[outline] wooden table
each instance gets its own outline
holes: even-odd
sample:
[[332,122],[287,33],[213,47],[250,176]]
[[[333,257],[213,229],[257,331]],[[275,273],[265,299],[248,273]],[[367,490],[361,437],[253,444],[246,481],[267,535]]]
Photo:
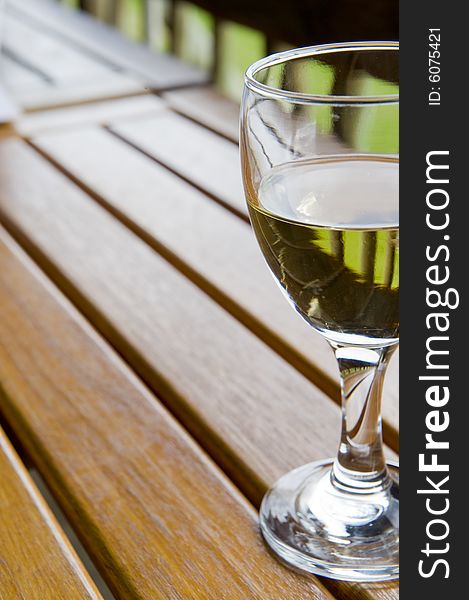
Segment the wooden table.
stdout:
[[[115,598],[214,599],[397,599],[398,584],[364,585],[301,577],[281,566],[267,552],[257,531],[256,510],[265,489],[289,468],[336,453],[339,425],[338,388],[334,361],[324,341],[302,322],[282,299],[264,265],[249,226],[241,188],[237,144],[237,107],[216,95],[200,73],[174,59],[146,52],[90,19],[37,0],[16,0],[8,12],[3,79],[11,95],[26,111],[12,127],[0,129],[0,415],[4,430],[0,432],[0,599],[112,598],[92,577],[64,531],[70,525]],[[388,377],[385,408],[385,435],[390,454],[397,449],[397,363]],[[64,515],[57,520],[42,495],[49,489]],[[37,470],[44,482],[39,491],[24,464]]]

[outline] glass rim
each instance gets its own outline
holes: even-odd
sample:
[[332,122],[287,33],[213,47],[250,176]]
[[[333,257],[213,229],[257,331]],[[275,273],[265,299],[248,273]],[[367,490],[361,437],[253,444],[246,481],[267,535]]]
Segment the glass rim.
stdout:
[[362,41],[360,42],[343,42],[310,46],[292,49],[270,55],[259,60],[249,66],[245,73],[245,86],[254,91],[266,97],[305,104],[351,105],[399,103],[399,94],[395,94],[372,96],[361,96],[314,94],[284,90],[259,82],[255,77],[261,70],[300,58],[343,52],[353,51],[386,50],[399,51],[399,41]]

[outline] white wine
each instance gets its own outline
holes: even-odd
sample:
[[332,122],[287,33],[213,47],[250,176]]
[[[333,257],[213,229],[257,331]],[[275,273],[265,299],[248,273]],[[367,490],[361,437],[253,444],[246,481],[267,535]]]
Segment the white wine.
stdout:
[[337,157],[294,162],[274,167],[262,180],[256,193],[248,193],[248,204],[252,225],[263,253],[274,276],[298,312],[330,340],[340,343],[379,345],[397,341],[399,329],[399,220],[398,159],[384,156],[364,155],[344,155]]

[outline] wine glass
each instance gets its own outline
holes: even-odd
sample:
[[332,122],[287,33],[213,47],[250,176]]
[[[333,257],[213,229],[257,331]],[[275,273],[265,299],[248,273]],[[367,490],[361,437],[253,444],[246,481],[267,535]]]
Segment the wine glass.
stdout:
[[244,186],[252,227],[270,270],[292,307],[330,343],[338,362],[342,394],[342,429],[337,458],[304,465],[284,475],[264,497],[260,511],[260,527],[266,542],[281,559],[295,569],[339,579],[355,581],[391,580],[398,577],[399,526],[398,465],[384,461],[381,425],[381,393],[387,364],[398,344],[399,328],[399,147],[398,42],[354,42],[303,48],[279,53],[256,62],[247,70],[241,112],[241,155]]

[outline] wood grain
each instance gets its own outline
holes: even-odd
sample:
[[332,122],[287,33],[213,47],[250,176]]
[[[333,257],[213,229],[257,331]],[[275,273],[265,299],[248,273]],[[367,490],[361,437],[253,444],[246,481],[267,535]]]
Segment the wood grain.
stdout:
[[207,74],[171,56],[153,52],[144,46],[125,39],[118,31],[97,21],[85,13],[73,11],[47,0],[15,0],[14,7],[10,7],[10,13],[20,17],[51,36],[103,61],[128,74],[137,78],[143,85],[160,90],[205,83],[209,80]]
[[[117,597],[124,599],[249,598],[308,598],[325,600],[331,597],[316,579],[307,580],[289,572],[272,558],[263,547],[255,524],[254,511],[222,474],[89,326],[39,272],[7,236],[0,231],[0,380],[2,384],[2,406],[8,420],[31,455]],[[27,598],[74,598],[73,589],[53,596],[39,596],[35,589]],[[56,582],[59,590],[67,582]]]
[[60,597],[75,600],[93,599],[100,600],[101,596],[76,554],[1,428],[0,430],[0,600],[24,599],[31,600],[55,600]]
[[[123,123],[116,122],[111,125],[111,130],[130,143],[172,170],[201,190],[220,200],[222,204],[235,208],[235,212],[242,215],[247,215],[241,179],[239,152],[236,146],[212,132],[183,118],[162,112],[157,116],[149,119],[141,118]],[[397,352],[389,368],[384,394],[389,400],[385,403],[384,412],[388,441],[394,448],[398,448],[399,409],[398,392],[398,375],[399,353]],[[331,359],[325,344],[322,340],[316,344],[319,349],[323,348],[315,360],[316,364],[320,364],[332,379],[336,379],[336,365]],[[326,150],[333,143],[326,139],[321,142]]]
[[[156,240],[190,266],[196,279],[199,272],[211,286],[216,285],[215,296],[326,392],[338,401],[337,367],[327,343],[311,331],[285,302],[279,293],[262,260],[250,229],[195,190],[162,169],[96,130],[37,137],[34,142],[71,174],[102,197],[131,227],[135,224],[139,234],[150,242]],[[391,363],[385,386],[383,414],[385,418],[386,441],[396,450],[398,446],[399,413],[398,392],[398,358]],[[124,125],[126,138],[135,121],[130,121]],[[88,147],[99,148],[94,155],[86,151]],[[221,299],[217,291],[225,295]],[[233,299],[238,306],[232,306]]]
[[[224,455],[227,446],[232,449],[226,467],[234,458],[237,470],[242,464],[263,475],[263,489],[284,471],[307,460],[327,456],[335,452],[339,423],[339,411],[336,405],[200,290],[21,141],[8,139],[0,142],[0,218],[26,242],[31,244],[31,251],[89,317],[119,349],[145,379],[165,398],[170,399],[192,430],[216,432],[217,440],[206,439],[216,453]],[[282,430],[285,437],[290,440],[281,456],[271,462],[269,446]],[[262,493],[256,481],[252,482],[250,472],[241,476],[257,497]],[[309,404],[309,416],[301,415]],[[298,416],[286,422],[288,415]],[[255,422],[248,416],[256,414]]]
[[[281,474],[294,466],[335,453],[338,435],[339,413],[337,406],[165,261],[19,140],[7,140],[0,144],[0,214],[2,219],[46,270],[164,401],[245,493],[257,503],[267,487]],[[361,598],[397,598],[397,585],[360,589]],[[340,586],[342,598],[349,598],[349,585]],[[21,172],[28,172],[28,178],[18,177]]]
[[[329,346],[321,336],[313,332],[284,300],[263,261],[249,226],[174,175],[103,130],[91,127],[77,131],[66,131],[35,137],[34,143],[76,179],[99,196],[106,206],[160,252],[176,255],[175,263],[203,288],[265,340],[327,393],[339,398],[337,367]],[[386,440],[394,449],[398,446],[397,381],[394,371],[394,378],[389,377],[385,393],[384,415],[387,420]]]
[[[128,120],[124,123],[113,122],[110,129],[135,147],[162,164],[205,193],[240,216],[245,217],[247,213],[241,179],[239,152],[237,146],[203,127],[179,116],[161,111],[156,117]],[[391,363],[385,385],[384,396],[388,399],[385,403],[383,413],[386,420],[384,425],[388,442],[397,450],[399,442],[398,437],[399,410],[398,393],[398,352]],[[304,340],[299,346],[304,357],[309,355],[318,369],[329,376],[323,381],[322,388],[338,400],[338,390],[334,385],[337,375],[336,367],[323,340],[311,342],[311,350],[306,349]],[[209,235],[213,233],[205,231],[212,228],[208,223],[200,235]],[[282,336],[290,340],[290,335],[282,325]],[[315,381],[319,382],[314,372],[309,372]],[[239,247],[233,239],[233,245],[237,252]],[[304,362],[301,358],[298,367],[303,368]],[[325,145],[331,146],[331,140],[325,140]],[[266,315],[267,321],[276,322]]]
[[116,122],[111,125],[111,129],[119,134],[202,189],[247,218],[247,211],[245,203],[239,163],[239,151],[235,144],[180,116],[168,111],[151,118],[141,118],[123,123]]
[[206,287],[215,286],[214,296],[224,304],[233,301],[251,315],[244,317],[252,328],[256,327],[252,320],[264,322],[264,328],[271,329],[286,343],[303,353],[302,361],[310,363],[313,356],[317,364],[310,367],[319,371],[316,379],[330,378],[330,384],[323,384],[336,392],[335,376],[337,370],[332,354],[325,341],[310,330],[282,298],[261,257],[249,225],[222,208],[193,187],[107,132],[95,127],[89,127],[75,131],[71,130],[33,137],[33,143],[83,185],[95,193],[130,226],[135,227],[143,237],[161,250],[173,253],[190,268],[194,279],[202,278],[207,281]]

